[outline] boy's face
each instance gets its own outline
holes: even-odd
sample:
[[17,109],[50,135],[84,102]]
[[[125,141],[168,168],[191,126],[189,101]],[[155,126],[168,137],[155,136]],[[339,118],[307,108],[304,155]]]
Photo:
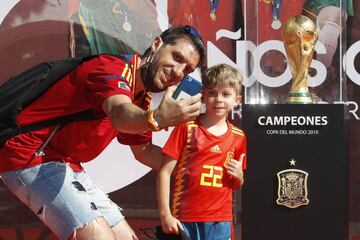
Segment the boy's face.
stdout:
[[229,85],[224,85],[222,86],[208,87],[204,89],[203,94],[203,103],[205,104],[206,108],[206,114],[210,114],[215,115],[219,117],[223,117],[228,115],[228,114],[232,109],[234,107],[240,103],[241,97],[240,95],[237,95],[233,87]]

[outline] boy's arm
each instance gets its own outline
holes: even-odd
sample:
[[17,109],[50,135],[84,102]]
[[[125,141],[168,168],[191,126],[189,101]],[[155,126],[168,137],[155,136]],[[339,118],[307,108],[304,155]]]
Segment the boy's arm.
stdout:
[[134,156],[138,161],[147,166],[150,167],[156,171],[160,169],[162,162],[163,154],[161,153],[161,149],[160,147],[149,142],[149,143],[138,145],[131,145],[130,147],[134,155]]
[[176,160],[172,159],[164,154],[163,164],[158,174],[157,179],[157,196],[161,222],[164,233],[174,233],[178,234],[178,227],[182,228],[180,221],[173,217],[171,213],[170,206],[170,178],[176,164]]

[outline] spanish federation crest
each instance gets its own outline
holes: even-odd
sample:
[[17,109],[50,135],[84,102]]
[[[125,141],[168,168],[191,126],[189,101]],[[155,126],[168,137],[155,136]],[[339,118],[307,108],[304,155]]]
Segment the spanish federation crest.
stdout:
[[[302,170],[292,168],[281,171],[277,173],[278,181],[278,198],[275,202],[279,205],[283,205],[289,208],[296,208],[303,205],[308,205],[309,201],[308,196],[307,182],[308,178],[308,173]],[[295,161],[291,160],[289,164],[295,166]]]

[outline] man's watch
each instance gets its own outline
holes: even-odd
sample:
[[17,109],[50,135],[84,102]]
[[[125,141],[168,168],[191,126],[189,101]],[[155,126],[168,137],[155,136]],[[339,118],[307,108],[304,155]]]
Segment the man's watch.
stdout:
[[159,131],[162,129],[159,126],[158,122],[154,119],[154,114],[155,110],[149,110],[147,114],[147,127],[152,131]]

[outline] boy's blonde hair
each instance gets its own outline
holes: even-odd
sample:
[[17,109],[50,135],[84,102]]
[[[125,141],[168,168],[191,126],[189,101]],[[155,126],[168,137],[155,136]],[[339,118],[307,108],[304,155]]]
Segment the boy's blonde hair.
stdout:
[[218,64],[208,68],[202,73],[202,77],[203,89],[205,89],[209,87],[214,87],[219,86],[228,85],[234,88],[236,94],[239,95],[241,94],[241,87],[243,80],[243,78],[241,74],[238,70],[231,66],[227,64]]

